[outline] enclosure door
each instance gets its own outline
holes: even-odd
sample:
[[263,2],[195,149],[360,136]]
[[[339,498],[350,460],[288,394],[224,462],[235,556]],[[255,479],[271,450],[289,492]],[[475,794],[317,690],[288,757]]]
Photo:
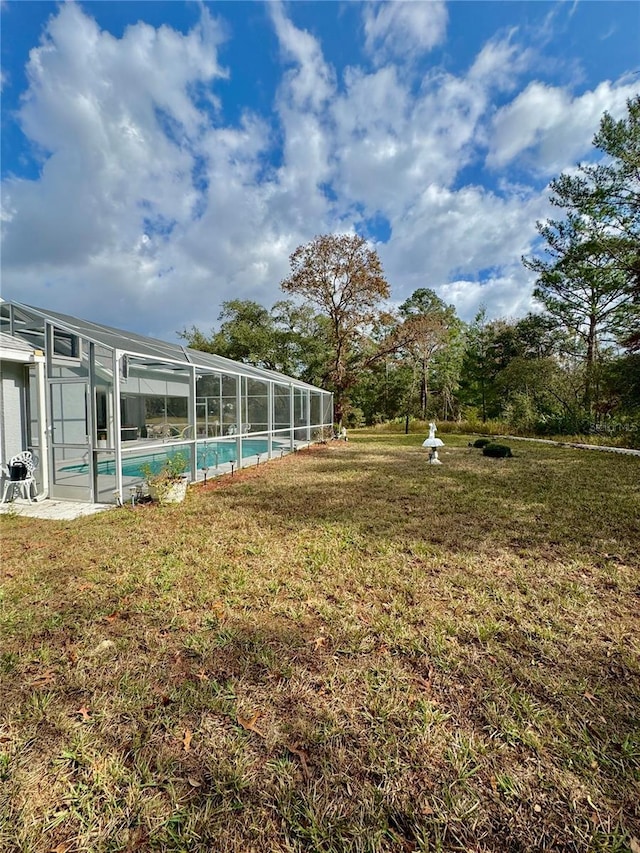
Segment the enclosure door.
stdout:
[[93,462],[89,439],[91,434],[90,423],[89,387],[85,381],[50,381],[51,440],[50,444],[51,462],[51,485],[50,494],[52,498],[87,501],[92,502]]

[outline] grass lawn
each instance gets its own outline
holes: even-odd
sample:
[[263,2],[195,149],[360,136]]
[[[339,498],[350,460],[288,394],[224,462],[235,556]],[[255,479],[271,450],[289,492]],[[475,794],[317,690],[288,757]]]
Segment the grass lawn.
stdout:
[[428,466],[421,436],[364,435],[290,456],[190,490],[184,505],[125,507],[69,523],[0,517],[2,536],[0,633],[0,851],[184,851],[280,853],[286,851],[640,851],[640,458],[513,441],[514,458],[495,461],[468,447],[466,436],[445,436],[440,467]]

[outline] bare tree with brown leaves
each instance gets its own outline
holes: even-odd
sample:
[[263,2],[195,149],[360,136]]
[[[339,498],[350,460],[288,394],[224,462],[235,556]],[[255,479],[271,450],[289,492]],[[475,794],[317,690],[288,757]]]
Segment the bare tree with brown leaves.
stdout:
[[316,307],[330,319],[331,358],[327,370],[327,383],[334,390],[335,419],[340,423],[348,405],[348,392],[356,380],[356,365],[359,346],[380,318],[383,310],[381,303],[390,296],[389,286],[384,276],[378,254],[368,247],[365,239],[359,235],[319,235],[309,243],[298,247],[290,257],[291,275],[281,282],[281,288],[288,293],[294,294]]

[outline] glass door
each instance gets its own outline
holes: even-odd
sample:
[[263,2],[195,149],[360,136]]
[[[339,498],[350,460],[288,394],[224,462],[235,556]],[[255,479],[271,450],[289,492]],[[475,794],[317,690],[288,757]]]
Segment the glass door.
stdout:
[[90,443],[91,427],[88,385],[85,381],[69,380],[52,381],[49,384],[50,390],[51,422],[51,487],[50,494],[52,498],[88,501],[93,501],[93,462]]

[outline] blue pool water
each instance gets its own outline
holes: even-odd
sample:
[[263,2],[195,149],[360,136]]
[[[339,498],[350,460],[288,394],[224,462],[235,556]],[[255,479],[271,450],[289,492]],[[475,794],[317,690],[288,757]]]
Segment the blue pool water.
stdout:
[[[181,448],[173,448],[147,454],[135,455],[124,454],[122,462],[122,476],[138,479],[144,479],[143,467],[149,466],[152,473],[159,473],[167,459],[181,452]],[[213,469],[224,463],[228,463],[237,459],[237,446],[235,441],[229,442],[221,441],[204,444],[197,447],[197,469],[207,468]],[[242,439],[242,459],[261,454],[266,454],[268,450],[268,439],[256,439]],[[98,462],[97,471],[98,475],[113,475],[115,471],[115,459],[107,459]],[[86,464],[67,466],[62,470],[86,473],[89,468]],[[273,441],[273,451],[289,446],[281,442]],[[189,459],[188,449],[182,449],[183,454]]]

